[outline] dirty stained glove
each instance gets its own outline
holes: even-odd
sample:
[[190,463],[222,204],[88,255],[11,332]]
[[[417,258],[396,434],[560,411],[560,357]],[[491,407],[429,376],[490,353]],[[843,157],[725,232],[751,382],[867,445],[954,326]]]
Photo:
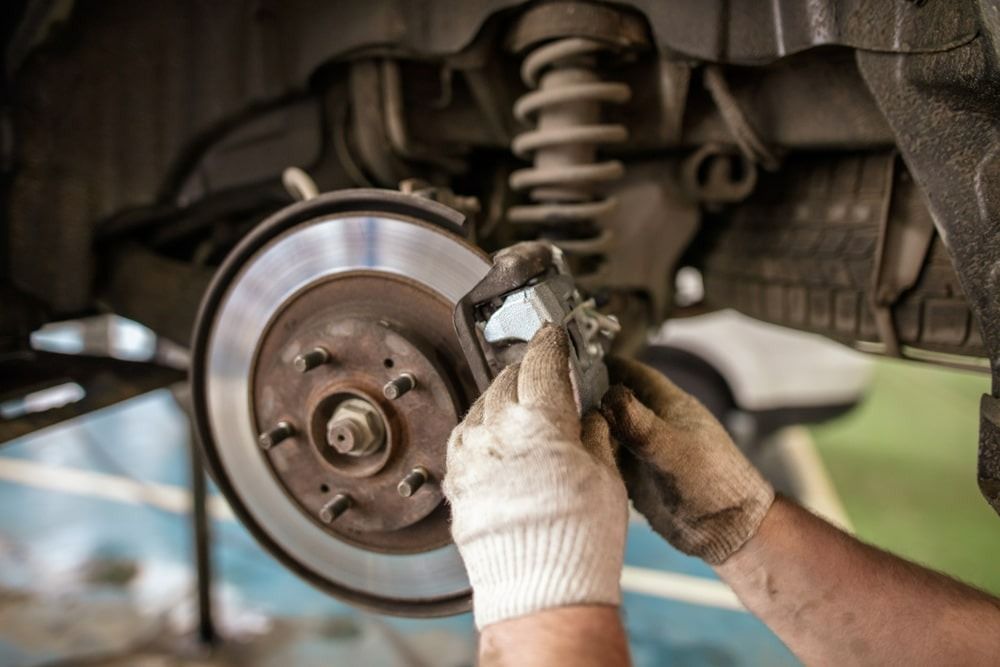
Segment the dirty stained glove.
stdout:
[[618,383],[609,390],[602,403],[602,410],[614,436],[623,447],[619,457],[620,468],[635,508],[646,517],[653,529],[679,550],[698,557],[713,565],[721,564],[755,534],[774,499],[774,489],[745,458],[716,419],[694,398],[677,387],[658,372],[640,363],[624,359],[610,359],[609,366],[612,381]]
[[616,468],[607,423],[596,410],[579,419],[569,375],[568,340],[563,329],[546,325],[532,340],[520,365],[506,368],[453,431],[448,444],[447,473],[442,486],[452,510],[452,535],[464,561],[471,582],[476,623],[480,629],[495,622],[559,606],[583,604],[619,605],[620,580],[627,523],[627,494]]

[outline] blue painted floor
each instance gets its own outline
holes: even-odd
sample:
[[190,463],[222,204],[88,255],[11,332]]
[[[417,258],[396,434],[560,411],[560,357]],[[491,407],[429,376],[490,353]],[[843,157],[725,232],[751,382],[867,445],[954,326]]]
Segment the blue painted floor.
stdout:
[[[152,506],[130,499],[109,499],[68,482],[60,471],[77,470],[181,488],[187,486],[187,422],[168,391],[160,391],[0,446],[0,665],[38,665],[73,656],[109,656],[102,664],[146,664],[126,657],[155,645],[160,650],[192,627],[194,616],[190,533],[186,514],[165,505]],[[196,664],[355,665],[472,665],[474,656],[474,632],[471,615],[434,620],[397,619],[360,613],[312,589],[271,559],[238,522],[224,518],[213,521],[218,624],[229,639],[227,651]],[[795,665],[796,660],[770,631],[748,613],[631,592],[626,593],[623,611],[636,665]],[[630,565],[715,579],[710,568],[671,549],[644,525],[634,523],[630,530],[625,562]],[[52,475],[33,473],[26,477],[24,462],[53,468]]]

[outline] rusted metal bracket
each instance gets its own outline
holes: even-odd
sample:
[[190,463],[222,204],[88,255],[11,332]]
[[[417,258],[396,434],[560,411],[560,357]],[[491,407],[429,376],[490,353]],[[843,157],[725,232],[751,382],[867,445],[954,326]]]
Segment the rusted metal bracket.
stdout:
[[[888,196],[887,209],[881,219],[880,230],[872,278],[871,307],[880,339],[885,346],[885,355],[901,358],[903,355],[892,311],[893,306],[904,292],[914,286],[922,269],[935,233],[933,220],[926,206],[907,206],[905,211],[897,210],[903,202],[912,202],[914,198]],[[895,159],[893,155],[888,164],[887,187],[891,189],[897,187],[893,178]],[[904,171],[899,178],[903,187],[913,183]]]
[[487,347],[476,324],[476,310],[525,285],[532,279],[542,275],[550,269],[553,260],[551,246],[540,241],[520,244],[497,253],[494,258],[494,265],[487,275],[457,304],[454,313],[454,323],[459,340],[477,385],[481,391],[485,391],[493,377],[505,364],[488,358],[485,351]]
[[0,399],[20,397],[33,390],[39,390],[74,381],[87,392],[82,400],[65,406],[27,415],[11,420],[0,420],[0,444],[40,429],[114,404],[155,389],[183,380],[184,372],[174,368],[167,368],[159,365],[92,356],[59,354],[31,350],[25,353],[19,358],[9,358],[0,367]]
[[980,490],[983,496],[996,512],[1000,514],[1000,399],[984,394],[981,399],[980,434],[977,477]]
[[497,253],[494,266],[480,282],[458,303],[453,316],[458,337],[481,390],[504,367],[521,360],[527,344],[544,325],[554,324],[563,328],[569,339],[569,372],[578,408],[582,413],[598,404],[608,388],[608,375],[604,359],[614,337],[621,330],[617,319],[598,312],[593,299],[584,299],[576,285],[560,251],[546,242],[535,241],[516,244]]

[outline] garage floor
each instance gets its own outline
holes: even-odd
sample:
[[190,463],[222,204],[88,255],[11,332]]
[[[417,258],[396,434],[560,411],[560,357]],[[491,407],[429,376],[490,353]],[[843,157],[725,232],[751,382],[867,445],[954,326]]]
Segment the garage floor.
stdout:
[[[226,640],[214,654],[200,651],[190,637],[195,618],[188,515],[187,421],[168,391],[160,391],[4,445],[0,454],[0,665],[110,664],[169,665],[472,665],[475,636],[470,615],[427,621],[386,618],[357,612],[319,593],[279,566],[234,519],[220,497],[213,498],[211,509],[214,518],[217,621]],[[743,609],[707,566],[674,551],[638,521],[631,526],[626,557],[624,612],[636,665],[797,665],[777,638]]]

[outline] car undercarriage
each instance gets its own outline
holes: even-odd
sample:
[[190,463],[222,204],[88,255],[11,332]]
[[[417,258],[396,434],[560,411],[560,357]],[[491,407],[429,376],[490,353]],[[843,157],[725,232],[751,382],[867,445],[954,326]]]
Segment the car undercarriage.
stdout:
[[[213,476],[241,519],[282,562],[320,587],[360,606],[396,613],[434,616],[468,608],[468,583],[448,534],[448,513],[440,489],[447,436],[484,384],[453,325],[456,308],[489,270],[491,252],[542,238],[558,247],[593,307],[620,324],[615,350],[633,355],[663,320],[727,308],[791,328],[818,333],[867,352],[993,372],[993,392],[982,398],[978,479],[984,497],[1000,513],[1000,129],[997,13],[986,0],[839,0],[730,3],[726,0],[367,2],[232,0],[220,2],[14,2],[3,22],[2,194],[6,213],[0,232],[0,391],[5,397],[75,377],[89,390],[88,402],[0,424],[0,440],[179,379],[176,367],[46,354],[30,347],[30,334],[46,323],[113,311],[190,350],[192,410]],[[675,278],[682,267],[700,274],[704,293],[696,303],[676,299]]]

